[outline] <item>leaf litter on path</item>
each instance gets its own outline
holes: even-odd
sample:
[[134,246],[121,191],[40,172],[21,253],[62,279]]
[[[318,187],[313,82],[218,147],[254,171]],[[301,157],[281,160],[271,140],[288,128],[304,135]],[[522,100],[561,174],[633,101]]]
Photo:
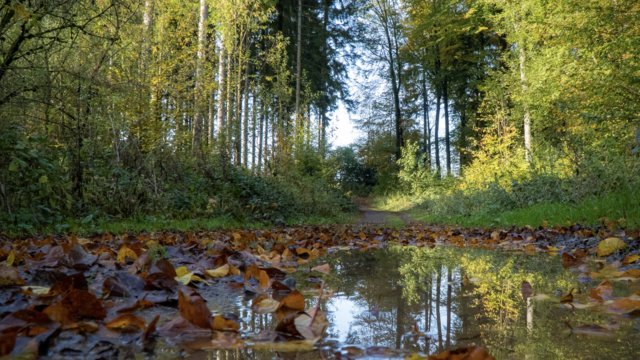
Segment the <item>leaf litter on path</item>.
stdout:
[[[312,348],[324,335],[328,322],[324,309],[323,285],[316,300],[310,291],[306,297],[289,275],[294,272],[322,277],[331,275],[331,267],[327,262],[310,267],[310,262],[332,252],[346,250],[367,251],[392,245],[430,247],[442,244],[464,247],[535,253],[561,254],[563,266],[585,273],[584,261],[592,255],[611,260],[598,270],[584,275],[599,279],[600,283],[588,291],[588,300],[595,305],[583,306],[574,299],[573,290],[566,292],[560,301],[575,308],[597,308],[614,315],[635,316],[640,310],[639,295],[615,296],[611,281],[632,282],[640,278],[638,246],[638,234],[623,234],[601,229],[597,231],[579,227],[563,228],[528,228],[495,230],[413,226],[400,229],[354,226],[309,226],[268,230],[240,230],[191,233],[171,232],[116,236],[105,234],[79,239],[74,236],[54,236],[20,239],[3,239],[0,250],[0,288],[19,289],[25,300],[23,309],[16,309],[9,296],[0,305],[0,355],[18,355],[33,350],[34,343],[41,353],[48,353],[43,347],[53,346],[53,352],[76,346],[93,346],[84,353],[92,356],[118,346],[119,333],[139,339],[145,351],[152,349],[156,333],[188,348],[236,348],[244,346],[295,351]],[[253,299],[251,309],[257,314],[272,314],[277,322],[272,330],[249,337],[237,316],[210,307],[204,295],[215,283],[238,289]],[[468,347],[435,354],[429,358],[444,359],[470,358],[487,359],[492,358],[484,348]],[[530,283],[522,282],[521,291],[524,301],[548,299],[548,295],[536,293]],[[574,328],[575,332],[588,333],[605,332],[588,326]],[[163,308],[162,315],[148,316],[145,311]],[[306,302],[314,300],[316,305],[309,311]]]

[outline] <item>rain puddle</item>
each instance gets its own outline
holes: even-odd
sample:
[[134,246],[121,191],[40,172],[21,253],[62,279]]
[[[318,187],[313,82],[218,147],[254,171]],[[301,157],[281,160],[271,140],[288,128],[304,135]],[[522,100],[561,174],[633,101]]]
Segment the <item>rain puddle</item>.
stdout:
[[[292,342],[275,343],[259,341],[272,332],[278,322],[274,314],[258,314],[251,310],[253,296],[229,282],[201,288],[200,292],[214,314],[231,313],[239,316],[240,336],[217,332],[217,337],[174,341],[170,338],[160,337],[153,351],[145,356],[170,359],[178,357],[210,359],[339,359],[362,358],[403,358],[412,354],[427,355],[450,349],[474,345],[484,346],[496,359],[637,359],[640,352],[640,319],[627,315],[613,315],[595,307],[584,309],[579,304],[561,303],[561,298],[574,289],[575,298],[587,303],[586,296],[598,283],[563,268],[559,257],[472,249],[397,247],[388,249],[364,252],[339,251],[320,260],[329,263],[332,272],[325,276],[309,270],[316,264],[302,266],[294,275],[299,290],[305,295],[307,310],[315,307],[320,297],[320,308],[326,312],[329,326],[323,339],[310,348],[308,344]],[[615,283],[613,287],[613,296],[628,296],[630,291],[638,291],[637,283]],[[142,312],[147,320],[163,312],[163,308],[152,308]],[[321,276],[325,283],[321,299],[318,283]],[[218,350],[236,343],[243,345],[231,350]],[[532,285],[531,291],[523,286],[523,280]]]

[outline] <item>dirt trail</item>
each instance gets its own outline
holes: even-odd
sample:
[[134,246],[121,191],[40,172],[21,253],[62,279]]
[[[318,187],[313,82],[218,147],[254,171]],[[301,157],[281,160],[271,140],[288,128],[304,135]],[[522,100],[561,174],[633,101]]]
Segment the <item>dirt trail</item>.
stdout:
[[406,224],[412,224],[416,223],[415,220],[411,219],[406,213],[402,212],[396,212],[382,211],[372,210],[369,205],[368,199],[362,198],[357,198],[354,202],[358,205],[358,209],[361,214],[356,223],[359,224],[387,224],[394,217],[399,217]]

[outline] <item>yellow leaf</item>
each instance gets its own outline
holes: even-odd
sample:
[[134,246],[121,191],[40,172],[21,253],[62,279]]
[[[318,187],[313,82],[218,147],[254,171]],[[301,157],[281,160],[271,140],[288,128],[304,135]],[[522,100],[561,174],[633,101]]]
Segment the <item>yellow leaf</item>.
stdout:
[[15,251],[13,250],[11,250],[6,260],[6,265],[9,266],[13,266],[13,264],[15,261]]
[[176,275],[175,280],[183,284],[183,285],[187,285],[191,282],[194,281],[204,281],[203,279],[196,275],[195,276],[193,272],[189,272],[188,268],[185,266],[181,266],[176,269]]
[[175,270],[177,277],[180,277],[185,275],[189,273],[189,271],[187,267],[185,266],[181,266],[175,269]]
[[623,261],[623,265],[626,265],[634,263],[640,260],[640,255],[635,254],[633,255],[629,255],[625,257]]
[[225,265],[219,267],[215,269],[210,270],[206,270],[205,273],[208,276],[214,278],[224,277],[228,275],[230,270],[229,264],[225,264]]
[[126,259],[128,258],[132,260],[137,260],[138,257],[136,253],[131,249],[124,245],[119,249],[117,257],[117,262],[122,263],[126,263]]
[[626,245],[624,241],[619,238],[615,237],[611,237],[601,241],[600,242],[597,247],[597,256],[602,257],[607,256],[613,253],[618,250],[623,249]]

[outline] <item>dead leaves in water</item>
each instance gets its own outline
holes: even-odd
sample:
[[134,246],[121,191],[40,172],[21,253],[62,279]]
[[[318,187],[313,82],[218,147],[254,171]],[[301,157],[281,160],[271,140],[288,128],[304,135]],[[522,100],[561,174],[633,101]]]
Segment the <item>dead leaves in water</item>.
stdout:
[[[321,298],[311,310],[307,307],[309,298],[296,288],[291,272],[321,278],[332,274],[331,264],[314,262],[327,253],[344,250],[362,251],[383,248],[391,244],[433,247],[444,242],[456,246],[536,253],[561,254],[563,265],[572,269],[581,268],[589,255],[619,257],[621,266],[635,265],[640,261],[640,254],[629,252],[631,237],[576,228],[487,230],[479,229],[460,230],[443,227],[409,227],[401,229],[326,226],[318,227],[284,228],[273,230],[244,230],[189,233],[170,232],[117,236],[102,234],[87,238],[49,236],[41,238],[13,240],[5,239],[0,244],[0,286],[7,295],[0,304],[8,309],[0,320],[0,356],[20,353],[28,341],[43,345],[62,332],[80,333],[92,337],[127,335],[138,337],[146,350],[155,334],[172,337],[179,343],[181,338],[189,338],[191,347],[216,348],[235,348],[242,345],[243,325],[235,315],[212,312],[202,290],[213,284],[224,284],[244,291],[251,299],[251,310],[259,314],[269,314],[278,322],[272,332],[260,336],[251,346],[270,348],[290,347],[297,350],[311,347],[323,334],[329,323],[320,308]],[[625,298],[613,297],[611,282],[639,279],[640,270],[633,268],[623,269],[604,266],[592,274],[594,278],[601,278],[601,283],[589,292],[589,301],[613,314],[632,315],[640,310],[640,300],[637,295]],[[443,359],[490,359],[490,355],[480,348],[466,348],[435,355]],[[565,248],[562,239],[604,238],[592,248]],[[160,305],[174,310],[174,316],[149,316],[146,310]],[[531,284],[523,281],[521,289],[523,299],[539,298],[545,294],[533,295]],[[564,301],[573,305],[573,293],[569,292]]]

